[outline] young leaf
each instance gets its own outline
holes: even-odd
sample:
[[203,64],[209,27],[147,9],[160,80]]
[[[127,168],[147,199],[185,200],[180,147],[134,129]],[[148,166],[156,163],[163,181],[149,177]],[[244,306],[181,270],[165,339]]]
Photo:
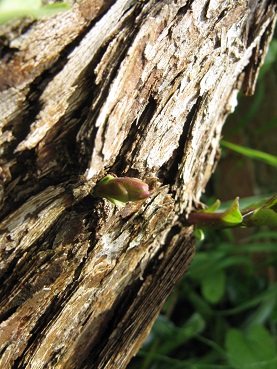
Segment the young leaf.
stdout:
[[[189,214],[188,221],[190,224],[194,224],[201,228],[202,227],[224,228],[237,226],[240,225],[243,219],[241,212],[240,214],[238,198],[236,198],[232,203],[229,208],[228,208],[223,212],[210,212],[218,207],[216,206],[209,207],[210,211],[204,210],[199,211]],[[218,202],[215,203],[218,204]]]
[[93,196],[105,198],[115,204],[119,206],[124,206],[127,202],[132,201],[136,201],[145,199],[150,196],[149,185],[139,179],[130,177],[115,177],[111,175],[108,175],[101,179],[95,187],[93,192]]
[[266,225],[270,227],[277,227],[277,195],[276,195],[272,197],[266,202],[266,203],[259,207],[250,211],[243,215],[243,221],[244,225],[248,227],[255,226],[261,226]]
[[221,203],[219,199],[217,199],[212,205],[205,209],[203,209],[203,212],[208,213],[214,213],[219,208]]
[[229,208],[224,212],[222,218],[221,218],[224,224],[226,224],[226,226],[235,226],[241,223],[243,219],[242,215],[239,209],[239,198],[237,197],[233,202]]

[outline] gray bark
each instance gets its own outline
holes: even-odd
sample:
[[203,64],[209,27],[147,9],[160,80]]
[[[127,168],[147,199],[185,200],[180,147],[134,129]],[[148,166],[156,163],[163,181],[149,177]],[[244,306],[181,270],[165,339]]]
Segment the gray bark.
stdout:
[[[235,108],[237,93],[242,87],[246,93],[253,93],[257,74],[265,56],[276,18],[275,0],[251,1],[183,1],[87,0],[73,6],[68,12],[36,21],[28,19],[4,25],[0,31],[2,44],[0,79],[1,130],[1,256],[0,263],[1,289],[0,368],[124,368],[142,344],[163,304],[176,283],[187,269],[194,252],[192,227],[185,227],[186,215],[197,205],[219,157],[218,143],[226,117]],[[131,203],[120,209],[107,201],[90,196],[93,186],[107,173],[141,178],[150,184],[152,193],[147,200]]]

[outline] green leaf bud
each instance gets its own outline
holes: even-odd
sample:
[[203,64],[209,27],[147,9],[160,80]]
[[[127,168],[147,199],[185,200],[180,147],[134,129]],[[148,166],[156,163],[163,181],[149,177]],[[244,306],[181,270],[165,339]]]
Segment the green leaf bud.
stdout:
[[135,178],[127,177],[113,177],[112,175],[108,175],[101,179],[98,183],[94,189],[94,195],[98,197],[103,197],[107,199],[118,206],[122,206],[126,203],[130,201],[135,201],[142,200],[150,196],[149,185],[139,179]]

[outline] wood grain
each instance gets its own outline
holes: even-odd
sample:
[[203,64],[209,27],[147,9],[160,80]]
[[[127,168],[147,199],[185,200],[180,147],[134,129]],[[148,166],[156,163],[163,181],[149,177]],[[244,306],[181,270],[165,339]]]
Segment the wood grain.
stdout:
[[[146,1],[124,0],[75,2],[69,11],[46,19],[17,21],[1,27],[2,50],[0,70],[1,148],[0,152],[1,186],[0,262],[1,294],[0,325],[1,368],[117,368],[124,368],[142,344],[167,297],[188,267],[194,252],[193,229],[184,227],[186,215],[197,205],[219,158],[218,144],[225,119],[235,108],[237,95],[243,84],[248,92],[253,92],[254,83],[271,37],[276,17],[276,3],[272,0],[248,3],[244,1]],[[107,173],[137,177],[149,183],[152,193],[148,199],[128,204],[120,210],[107,201],[92,196],[93,186]]]

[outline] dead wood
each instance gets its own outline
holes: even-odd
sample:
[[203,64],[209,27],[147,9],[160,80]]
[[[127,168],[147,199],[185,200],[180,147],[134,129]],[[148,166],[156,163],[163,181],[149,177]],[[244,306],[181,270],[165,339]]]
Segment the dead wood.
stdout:
[[[225,119],[235,106],[238,92],[242,86],[246,93],[253,93],[257,74],[265,56],[276,18],[276,4],[274,0],[252,1],[184,1],[86,0],[75,4],[68,12],[36,21],[29,19],[9,23],[1,27],[0,109],[1,113],[1,257],[0,261],[1,293],[0,368],[124,368],[141,345],[167,297],[187,268],[194,252],[192,229],[184,226],[186,216],[198,202],[215,167],[219,155],[218,144]],[[149,182],[153,193],[148,200],[127,204],[122,210],[105,200],[95,198],[90,194],[94,186],[107,172],[121,176],[134,176]]]

